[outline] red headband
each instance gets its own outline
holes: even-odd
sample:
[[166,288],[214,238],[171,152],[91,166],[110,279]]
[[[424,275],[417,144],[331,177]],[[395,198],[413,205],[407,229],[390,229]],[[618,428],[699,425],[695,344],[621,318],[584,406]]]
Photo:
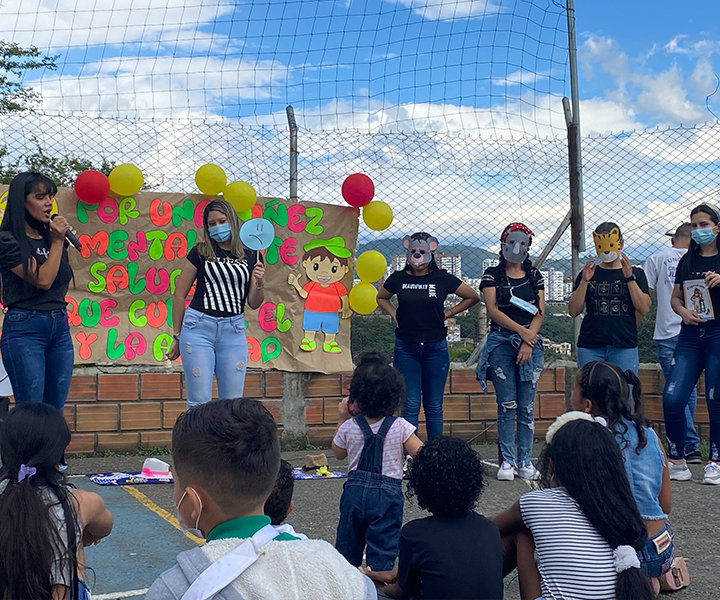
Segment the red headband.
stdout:
[[501,237],[501,243],[504,243],[509,233],[516,231],[521,231],[529,236],[534,237],[534,233],[525,225],[521,223],[511,223],[504,231]]

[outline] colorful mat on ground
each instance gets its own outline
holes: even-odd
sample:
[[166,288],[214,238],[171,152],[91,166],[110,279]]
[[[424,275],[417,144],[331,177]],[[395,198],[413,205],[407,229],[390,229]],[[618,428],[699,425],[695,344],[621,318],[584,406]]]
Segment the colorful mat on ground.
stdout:
[[[105,473],[91,474],[85,475],[94,483],[101,486],[113,486],[173,483],[172,476],[165,478],[153,478],[142,476],[140,472],[114,472],[112,473]],[[300,467],[294,467],[293,472],[295,480],[346,478],[347,474],[341,472],[331,471],[325,476],[312,473],[304,473]]]
[[86,475],[93,483],[103,486],[114,486],[133,485],[148,484],[173,483],[172,476],[166,477],[145,477],[139,472],[115,472],[109,473],[90,474]]

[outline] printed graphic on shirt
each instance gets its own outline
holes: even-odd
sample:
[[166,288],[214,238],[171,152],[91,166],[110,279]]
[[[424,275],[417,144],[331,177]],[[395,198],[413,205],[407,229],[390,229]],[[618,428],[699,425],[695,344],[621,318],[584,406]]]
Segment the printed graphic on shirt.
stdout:
[[36,254],[43,257],[45,259],[47,259],[49,255],[49,251],[46,247],[41,248],[37,247],[39,248],[36,248]]
[[627,287],[622,280],[610,281],[590,281],[588,285],[589,289],[589,301],[592,307],[592,312],[599,315],[615,317],[627,316],[631,314],[631,308],[634,313],[630,300],[630,295]]
[[407,283],[403,283],[400,289],[407,290],[427,290],[427,298],[437,298],[437,286],[433,283],[423,284]]
[[242,313],[242,295],[249,278],[249,271],[247,261],[230,258],[221,258],[214,261],[206,261],[204,265],[205,283],[206,292],[203,299],[203,305],[205,309],[237,314]]

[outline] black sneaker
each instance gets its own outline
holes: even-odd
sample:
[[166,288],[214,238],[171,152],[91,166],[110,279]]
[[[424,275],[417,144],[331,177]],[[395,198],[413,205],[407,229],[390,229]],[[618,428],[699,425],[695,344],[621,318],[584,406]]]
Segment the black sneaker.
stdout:
[[685,453],[685,459],[687,463],[692,464],[702,464],[703,460],[702,459],[701,453],[699,449],[696,449]]

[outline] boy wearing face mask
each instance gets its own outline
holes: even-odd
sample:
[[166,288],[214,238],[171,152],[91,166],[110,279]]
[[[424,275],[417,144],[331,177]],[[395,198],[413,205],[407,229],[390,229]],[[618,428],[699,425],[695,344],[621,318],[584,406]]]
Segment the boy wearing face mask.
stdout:
[[591,361],[605,361],[616,365],[624,371],[630,370],[637,374],[639,364],[637,332],[637,323],[650,311],[651,301],[646,277],[642,269],[632,266],[628,258],[623,252],[624,242],[619,226],[614,223],[608,222],[599,225],[593,233],[597,257],[588,261],[576,279],[574,290],[568,305],[569,315],[576,317],[586,310],[577,344],[577,363],[579,367]]
[[[524,479],[537,479],[537,472],[531,461],[534,426],[534,403],[537,384],[543,369],[543,351],[542,338],[538,334],[544,320],[544,284],[542,275],[532,264],[528,255],[534,233],[522,223],[512,223],[506,227],[501,236],[501,252],[498,266],[488,268],[483,275],[481,287],[491,328],[476,371],[477,379],[485,392],[488,378],[492,381],[496,393],[498,434],[502,462],[497,474],[498,481],[512,481],[517,474]],[[517,456],[515,450],[517,422]]]
[[272,526],[270,517],[264,515],[264,506],[276,483],[280,460],[277,426],[268,410],[257,400],[237,398],[198,405],[180,416],[173,429],[174,493],[179,522],[184,529],[194,528],[207,541],[206,545],[178,554],[176,565],[161,575],[149,589],[145,600],[176,600],[186,596],[198,600],[258,600],[281,598],[370,600],[377,598],[374,583],[347,562],[327,541],[309,539],[295,533],[290,526]]
[[[244,247],[239,237],[240,223],[234,208],[226,200],[212,200],[203,211],[204,238],[189,253],[176,282],[172,308],[174,339],[167,356],[172,361],[182,356],[188,407],[211,400],[213,375],[217,381],[219,397],[242,397],[247,363],[247,347],[244,312],[246,304],[256,310],[264,302],[264,266],[258,253]],[[195,284],[195,293],[186,311],[186,299]]]

